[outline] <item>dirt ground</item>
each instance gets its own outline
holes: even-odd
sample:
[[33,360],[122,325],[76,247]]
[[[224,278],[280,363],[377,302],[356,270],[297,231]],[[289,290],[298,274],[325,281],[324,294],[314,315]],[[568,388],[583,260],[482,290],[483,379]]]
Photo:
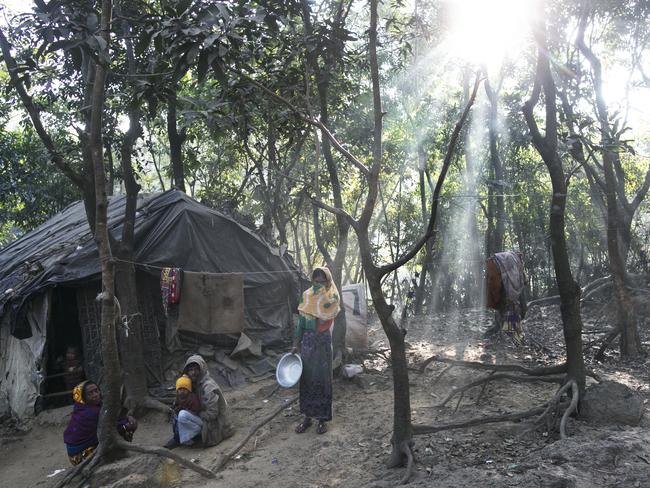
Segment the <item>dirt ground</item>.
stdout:
[[[88,486],[133,487],[303,487],[390,487],[398,485],[404,469],[386,469],[392,422],[392,386],[383,331],[376,325],[369,330],[372,353],[362,358],[365,372],[353,380],[334,379],[334,419],[325,435],[316,435],[314,427],[299,436],[292,431],[300,418],[297,405],[290,407],[257,432],[240,453],[211,481],[168,461],[145,455],[133,455],[100,469]],[[588,364],[601,378],[619,381],[640,392],[645,401],[645,415],[640,426],[595,426],[572,418],[569,423],[570,438],[560,441],[554,433],[530,430],[526,422],[491,424],[415,437],[416,471],[408,486],[460,487],[650,487],[650,359],[622,363],[612,354],[604,364]],[[436,406],[455,388],[478,377],[479,372],[455,367],[437,380],[446,365],[433,362],[423,374],[416,371],[419,364],[434,353],[452,358],[497,363],[517,363],[529,366],[557,364],[562,361],[561,326],[557,306],[532,309],[525,323],[530,345],[516,348],[507,341],[487,342],[481,336],[491,319],[487,312],[475,311],[436,315],[409,324],[408,341],[413,418],[414,423],[430,424],[526,410],[550,400],[557,386],[553,384],[535,383],[493,382],[484,391],[477,405],[480,389],[471,390],[458,405],[456,399],[443,407]],[[51,487],[69,468],[61,436],[71,409],[67,407],[42,413],[29,433],[20,436],[3,429],[0,447],[0,477],[2,487]],[[227,392],[237,430],[234,437],[211,449],[179,448],[175,452],[208,468],[220,454],[228,451],[244,437],[252,424],[298,393],[295,389],[276,391],[274,377]],[[170,427],[163,414],[149,414],[141,419],[135,441],[143,445],[161,445],[170,437]],[[596,309],[585,314],[585,328],[602,321]],[[646,350],[650,350],[648,324],[642,326]]]

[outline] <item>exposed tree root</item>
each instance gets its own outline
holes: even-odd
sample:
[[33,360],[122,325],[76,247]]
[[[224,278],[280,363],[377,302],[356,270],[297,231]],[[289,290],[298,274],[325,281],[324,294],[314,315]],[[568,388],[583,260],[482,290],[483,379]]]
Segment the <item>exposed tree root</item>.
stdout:
[[514,372],[519,372],[527,375],[534,376],[554,375],[558,374],[565,373],[567,369],[566,364],[547,367],[531,368],[527,368],[519,365],[509,364],[490,364],[479,362],[456,360],[449,358],[435,355],[429,358],[422,363],[419,370],[423,372],[430,363],[435,361],[450,364],[456,366],[491,371]]
[[412,450],[412,442],[403,441],[400,446],[400,451],[406,456],[407,460],[407,464],[406,471],[403,477],[400,482],[400,486],[406,484],[410,479],[413,473],[414,463],[414,458]]
[[431,425],[415,424],[412,426],[414,435],[418,435],[434,433],[442,431],[463,428],[491,423],[496,423],[510,421],[516,421],[535,416],[545,411],[545,406],[540,406],[527,411],[503,415],[482,417],[471,419],[466,421],[435,425]]
[[[579,399],[579,390],[575,380],[570,380],[560,387],[547,407],[541,415],[535,420],[533,429],[540,428],[545,422],[547,431],[551,431],[555,429],[560,411],[564,408],[564,412],[562,416],[559,429],[561,438],[563,439],[567,438],[566,429],[566,424],[570,415],[576,411]],[[562,402],[562,396],[571,389],[572,398],[570,403]]]
[[553,296],[545,297],[530,301],[527,305],[529,309],[535,306],[540,306],[540,307],[548,305],[555,304],[560,302],[560,295],[555,295]]
[[[76,486],[83,486],[90,477],[94,469],[103,465],[110,449],[103,448],[100,444],[91,456],[86,458],[81,462],[75,466],[56,484],[54,488],[59,488],[65,486],[69,486],[75,478],[80,477],[80,479]],[[109,443],[115,442],[112,439]]]
[[559,404],[561,398],[564,393],[571,387],[570,382],[560,387],[554,396],[551,402],[549,402],[547,407],[544,411],[536,421],[535,423],[541,423],[542,420],[548,416],[553,408],[557,408]]
[[576,382],[572,380],[567,384],[571,384],[572,396],[571,402],[569,406],[565,411],[562,417],[560,425],[560,434],[562,439],[566,439],[568,437],[566,433],[566,424],[570,415],[576,411],[578,405],[579,397],[579,389]]
[[171,412],[171,407],[159,400],[151,396],[148,395],[141,398],[136,399],[132,397],[127,397],[124,403],[129,415],[133,415],[136,416],[136,413],[146,410],[152,410],[167,414]]
[[[455,366],[455,365],[452,364],[444,368],[435,379],[432,384],[432,386],[438,383],[443,376]],[[426,367],[425,365],[424,368],[420,367],[420,372],[423,372]]]
[[209,478],[215,478],[216,476],[214,472],[208,469],[198,465],[163,447],[147,447],[129,443],[118,439],[117,443],[118,447],[126,451],[130,451],[145,454],[149,454],[170,459],[181,465],[202,475]]
[[504,373],[497,373],[493,372],[484,377],[469,383],[451,392],[439,406],[440,407],[444,407],[452,398],[458,394],[463,394],[468,390],[477,386],[486,384],[491,381],[504,379],[513,381],[528,382],[533,382],[538,381],[562,384],[564,378],[561,376],[521,376]]
[[143,401],[142,404],[145,408],[158,411],[162,413],[167,413],[171,410],[170,406],[151,396],[146,396]]
[[89,465],[92,458],[85,458],[82,462],[75,466],[67,473],[55,484],[53,488],[61,488],[68,485],[74,478],[80,475],[87,465]]
[[245,438],[241,441],[225,455],[221,455],[213,466],[214,473],[220,471],[245,445],[252,436],[263,426],[269,422],[284,410],[297,401],[299,397],[296,396],[284,402],[268,415],[252,426]]
[[608,333],[594,357],[594,360],[601,362],[604,360],[604,354],[610,345],[616,338],[620,333],[620,328],[616,327]]
[[[121,439],[116,439],[114,447],[120,450],[154,455],[171,459],[177,463],[206,477],[215,478],[215,473],[190,461],[167,449],[160,447],[147,447],[129,443]],[[79,464],[73,467],[53,488],[60,488],[70,485],[75,478],[80,477],[82,485],[90,476],[93,471],[104,463],[108,453],[106,449],[101,449],[101,444],[93,455],[85,459]]]
[[[486,381],[483,385],[479,394],[476,400],[476,405],[478,405],[483,396],[485,391],[487,387],[488,382]],[[493,371],[488,374],[491,376],[493,376],[496,372]]]
[[[561,439],[567,438],[566,427],[569,418],[577,409],[579,398],[579,389],[575,380],[570,380],[558,389],[550,403],[523,412],[494,416],[481,417],[459,422],[435,425],[414,424],[412,427],[414,435],[430,434],[442,431],[469,427],[479,425],[509,421],[516,421],[537,416],[533,423],[533,428],[528,430],[535,430],[545,423],[548,431],[554,430],[561,411],[563,411],[559,427]],[[496,374],[478,380],[455,392],[446,399],[442,406],[455,394],[461,393],[461,397],[466,389],[491,380],[501,376]],[[571,401],[567,403],[562,401],[563,396],[571,390]],[[514,380],[531,381],[540,380],[540,378],[525,378],[515,376]],[[548,378],[541,381],[558,382],[559,378]]]

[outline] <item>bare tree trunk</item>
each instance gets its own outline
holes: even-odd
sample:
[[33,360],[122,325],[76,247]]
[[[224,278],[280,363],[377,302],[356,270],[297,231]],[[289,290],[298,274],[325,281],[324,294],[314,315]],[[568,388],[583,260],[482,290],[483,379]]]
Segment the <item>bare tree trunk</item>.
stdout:
[[[114,263],[111,252],[107,219],[108,202],[106,188],[106,178],[104,167],[102,136],[102,120],[107,69],[103,64],[97,63],[92,95],[91,116],[89,140],[93,164],[96,202],[95,223],[95,237],[101,265],[102,287],[101,300],[101,345],[104,377],[103,382],[103,405],[98,434],[100,448],[97,456],[112,450],[116,439],[116,426],[120,405],[120,379],[119,374],[120,368],[115,331]],[[105,41],[107,47],[110,43],[110,28],[112,5],[111,0],[102,0],[100,35]]]
[[621,332],[620,352],[623,357],[635,357],[641,353],[641,343],[633,312],[631,301],[627,290],[625,262],[621,256],[628,254],[629,242],[625,244],[625,252],[621,253],[619,239],[621,232],[619,213],[619,202],[617,198],[617,181],[614,169],[615,163],[620,165],[620,161],[616,161],[618,155],[611,149],[620,143],[611,131],[607,106],[602,91],[602,71],[600,61],[589,47],[584,43],[584,34],[587,24],[587,15],[584,11],[580,21],[578,36],[576,42],[580,50],[590,63],[592,70],[597,112],[600,126],[600,142],[605,180],[605,197],[607,212],[607,245],[610,270],[612,275],[618,311],[618,326]]
[[490,161],[494,176],[494,181],[490,183],[490,191],[496,202],[496,206],[494,215],[488,215],[495,218],[496,222],[492,224],[488,223],[488,229],[492,230],[493,234],[488,237],[488,247],[485,254],[489,256],[495,253],[503,250],[505,230],[505,206],[504,201],[505,179],[502,162],[499,154],[498,141],[498,94],[494,92],[487,78],[484,85],[489,102],[488,121],[489,147],[490,149]]
[[[124,134],[120,150],[120,162],[126,194],[126,199],[121,240],[117,243],[112,243],[118,261],[115,267],[116,294],[120,305],[122,317],[118,317],[124,324],[120,329],[118,346],[120,350],[124,384],[130,409],[142,405],[148,395],[143,343],[142,324],[142,316],[139,310],[134,261],[134,235],[138,195],[141,188],[135,177],[132,161],[133,150],[137,139],[142,135],[141,114],[138,106],[133,105],[129,107],[129,130]],[[127,69],[130,75],[135,76],[137,71],[128,21],[121,21],[122,34],[126,44]],[[118,3],[115,8],[116,16],[121,16],[122,4]]]
[[107,195],[112,196],[114,192],[115,178],[114,163],[112,150],[110,141],[108,139],[104,142],[105,146],[106,159],[108,167],[108,174]]
[[156,159],[156,153],[152,135],[150,128],[148,131],[148,139],[146,145],[149,150],[150,154],[159,183],[162,191],[166,191],[166,187],[161,173],[161,169],[159,164]]
[[[432,245],[428,242],[425,246],[425,252],[423,258],[414,299],[414,315],[421,315],[424,301],[426,284],[426,277],[430,267],[431,261]],[[422,217],[424,223],[426,224],[427,218],[426,193],[425,177],[426,161],[426,156],[421,142],[418,146],[418,162],[419,180],[420,202]]]
[[[535,26],[535,35],[538,46],[538,56],[535,83],[531,97],[524,105],[523,112],[532,137],[533,144],[546,164],[551,179],[553,192],[550,209],[550,235],[556,280],[561,300],[561,312],[566,349],[568,378],[575,380],[582,394],[585,387],[585,370],[582,343],[582,324],[580,312],[580,288],[572,277],[565,233],[565,213],[567,194],[567,186],[561,158],[558,152],[557,134],[558,130],[556,100],[556,90],[550,67],[545,20],[538,20]],[[545,133],[543,137],[534,116],[534,108],[538,102],[542,89],[544,94],[545,108]]]
[[176,87],[174,86],[167,98],[167,128],[170,150],[170,160],[172,167],[173,180],[175,188],[186,193],[184,170],[184,165],[182,153],[182,146],[186,138],[186,130],[184,127],[179,133],[178,129],[177,112],[177,100]]

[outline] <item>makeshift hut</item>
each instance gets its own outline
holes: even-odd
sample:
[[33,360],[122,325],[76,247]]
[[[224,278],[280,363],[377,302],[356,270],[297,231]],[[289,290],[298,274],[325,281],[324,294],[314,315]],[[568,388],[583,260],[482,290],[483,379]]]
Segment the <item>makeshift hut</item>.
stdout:
[[[181,192],[173,190],[164,193],[139,195],[135,225],[135,254],[138,300],[143,322],[143,344],[149,384],[155,384],[162,376],[163,354],[177,347],[179,334],[192,337],[196,344],[242,331],[250,339],[263,346],[280,342],[290,329],[302,278],[291,258],[271,246],[254,232],[224,214],[207,207]],[[0,250],[0,417],[8,414],[20,419],[32,416],[39,399],[52,390],[44,380],[57,371],[57,362],[65,360],[66,349],[71,345],[80,349],[85,376],[97,380],[101,375],[99,306],[96,297],[100,290],[100,268],[96,247],[88,225],[82,201],[77,201],[33,231]],[[116,239],[120,239],[124,217],[125,196],[110,198],[108,221],[110,232]],[[161,271],[166,272],[163,289],[165,300],[169,299],[168,274],[177,275],[180,301],[163,305],[161,294]]]

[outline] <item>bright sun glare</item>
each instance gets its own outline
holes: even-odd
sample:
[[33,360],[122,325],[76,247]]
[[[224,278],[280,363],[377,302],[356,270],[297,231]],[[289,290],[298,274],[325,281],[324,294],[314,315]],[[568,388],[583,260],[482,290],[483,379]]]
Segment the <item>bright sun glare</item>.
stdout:
[[524,47],[529,29],[529,14],[532,9],[532,0],[447,0],[445,3],[449,13],[449,29],[447,41],[450,54],[454,56],[473,63],[485,65],[490,69],[498,68],[505,59],[517,55]]

